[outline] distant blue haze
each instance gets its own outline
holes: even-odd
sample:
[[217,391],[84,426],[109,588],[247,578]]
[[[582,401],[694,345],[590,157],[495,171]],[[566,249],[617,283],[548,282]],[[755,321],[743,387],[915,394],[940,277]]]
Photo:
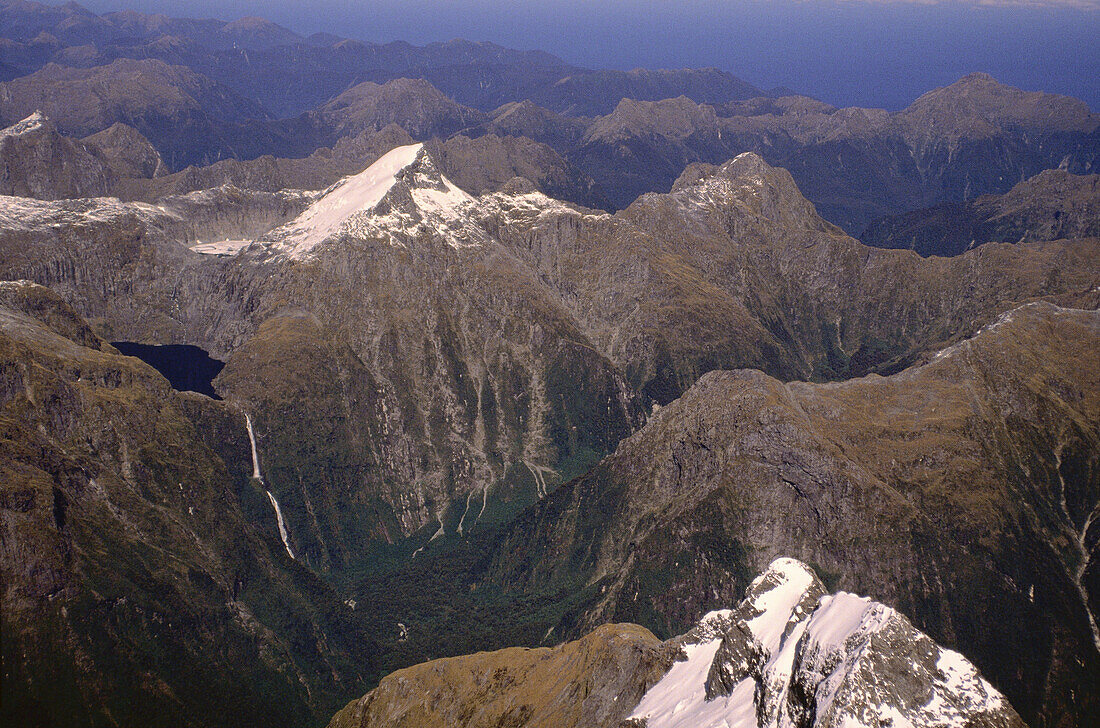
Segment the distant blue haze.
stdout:
[[1076,96],[1100,111],[1100,8],[1053,7],[990,7],[954,2],[931,4],[774,0],[604,0],[596,3],[573,0],[376,0],[370,3],[347,0],[218,0],[88,0],[82,4],[98,12],[127,8],[170,15],[232,19],[246,15],[265,17],[303,34],[323,31],[374,42],[405,40],[418,44],[459,37],[491,41],[514,48],[546,50],[578,65],[607,68],[716,66],[764,88],[785,86],[835,104],[903,108],[924,91],[951,82],[971,71],[987,71],[1003,82],[1031,90],[1043,90]]

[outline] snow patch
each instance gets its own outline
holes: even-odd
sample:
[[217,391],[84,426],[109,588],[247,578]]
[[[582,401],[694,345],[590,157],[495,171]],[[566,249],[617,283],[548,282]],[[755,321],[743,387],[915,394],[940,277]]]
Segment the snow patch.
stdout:
[[13,125],[4,129],[0,130],[0,140],[7,138],[16,137],[31,133],[40,130],[45,127],[48,118],[39,110],[37,110],[29,116]]
[[248,240],[225,240],[205,243],[199,242],[189,247],[192,251],[200,254],[224,257],[234,255],[250,245],[252,241]]
[[384,155],[363,172],[343,179],[328,189],[298,217],[269,234],[265,239],[276,252],[292,259],[307,259],[320,244],[341,233],[362,238],[378,235],[387,238],[395,245],[402,245],[405,238],[427,231],[434,233],[455,249],[484,243],[486,236],[482,230],[468,221],[465,209],[475,199],[436,171],[421,143],[394,148]]
[[[833,725],[855,728],[890,725],[899,728],[928,728],[967,724],[980,716],[1003,716],[1008,704],[961,654],[939,648],[893,609],[866,598],[844,592],[822,596],[810,609],[803,609],[808,594],[820,593],[810,569],[794,559],[779,559],[754,581],[738,610],[710,613],[690,632],[681,639],[682,656],[642,699],[629,718],[652,728],[790,728],[796,725]],[[867,672],[883,649],[888,660],[912,653],[911,672],[896,684],[897,676]],[[716,668],[728,676],[730,665],[715,660],[740,660],[731,674],[746,675],[728,691],[707,700],[707,683]],[[914,705],[909,697],[913,681],[926,685],[927,703]],[[874,635],[884,635],[884,641],[872,641]],[[813,723],[805,722],[809,708]],[[796,684],[801,692],[791,693]]]
[[[684,645],[683,650],[686,659],[676,662],[660,681],[646,692],[631,718],[646,718],[648,728],[720,728],[726,725],[725,701],[720,700],[707,703],[705,683],[711,665],[723,639],[718,636],[701,643]],[[750,705],[752,696],[750,692],[748,701]]]
[[774,561],[767,570],[753,581],[749,589],[750,594],[756,591],[767,581],[775,581],[774,587],[755,595],[750,604],[761,613],[748,621],[746,625],[769,655],[777,650],[789,623],[797,618],[794,611],[813,582],[814,577],[803,564],[793,559],[785,558]]

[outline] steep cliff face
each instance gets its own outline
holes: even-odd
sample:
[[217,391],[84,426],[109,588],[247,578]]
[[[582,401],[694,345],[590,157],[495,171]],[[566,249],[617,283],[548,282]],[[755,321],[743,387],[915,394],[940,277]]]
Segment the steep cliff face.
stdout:
[[138,130],[124,123],[117,122],[106,129],[84,138],[84,143],[96,148],[102,155],[117,178],[149,179],[166,175],[168,170],[156,148]]
[[1025,248],[987,247],[957,260],[922,260],[910,253],[870,249],[857,243],[819,217],[785,170],[770,167],[754,154],[743,154],[719,167],[700,165],[688,168],[669,195],[647,195],[617,215],[591,215],[569,209],[533,195],[517,198],[490,195],[473,213],[478,221],[538,271],[577,317],[596,344],[623,369],[632,385],[661,404],[671,401],[706,371],[717,368],[754,367],[784,379],[828,379],[899,370],[926,350],[973,331],[1014,300],[1053,295],[1087,296],[1096,281],[1095,240],[1032,245]]
[[837,384],[782,384],[756,371],[716,372],[704,377],[587,475],[571,483],[521,518],[494,556],[498,580],[536,593],[566,582],[591,585],[587,605],[575,607],[554,629],[574,634],[606,621],[630,619],[666,635],[684,627],[697,612],[729,602],[751,573],[780,553],[818,565],[834,586],[869,594],[904,612],[937,641],[964,650],[1033,725],[1085,724],[1098,691],[1097,581],[1095,513],[1100,503],[1097,354],[1100,314],[1036,303],[1014,310],[970,340],[954,345],[923,365],[887,378],[873,376]]
[[375,689],[334,716],[329,728],[371,728],[375,726],[517,726],[688,728],[812,728],[891,725],[934,726],[964,725],[988,728],[1021,728],[1025,725],[1016,712],[961,654],[940,647],[897,612],[882,604],[844,592],[830,595],[809,567],[791,558],[777,559],[749,585],[747,594],[736,608],[709,612],[688,633],[661,643],[646,630],[631,624],[605,624],[577,641],[533,650],[515,648],[429,662],[392,673]]
[[[230,397],[247,402],[254,412],[264,457],[274,462],[269,479],[286,508],[290,528],[312,544],[304,553],[364,560],[363,535],[383,546],[420,532],[416,541],[401,546],[406,556],[430,538],[505,520],[570,476],[582,472],[630,432],[640,417],[634,398],[616,368],[600,354],[561,305],[530,270],[462,213],[474,200],[442,175],[419,145],[395,149],[363,173],[337,184],[295,220],[271,232],[238,260],[242,289],[251,291],[252,320],[267,321],[244,346],[234,350],[217,385]],[[320,343],[316,349],[304,345],[314,335]],[[310,427],[316,416],[330,424]],[[287,309],[304,313],[282,318]]]
[[283,553],[270,508],[253,482],[243,414],[203,396],[174,393],[166,380],[136,359],[120,356],[50,290],[25,282],[4,282],[0,287],[0,567],[3,581],[3,720],[9,725],[84,725],[158,723],[193,726],[258,723],[277,713],[290,723],[305,724],[336,709],[333,700],[360,685],[359,671],[371,662],[370,641],[350,623],[350,611],[311,573],[295,567]]
[[885,605],[845,592],[828,595],[812,570],[794,559],[779,558],[751,583],[744,599],[736,609],[711,612],[692,630],[675,641],[681,654],[661,680],[650,688],[623,725],[651,728],[720,728],[728,725],[793,728],[894,725],[931,726],[961,725],[1022,728],[1024,723],[1009,704],[961,654],[943,649],[913,627],[905,617]]

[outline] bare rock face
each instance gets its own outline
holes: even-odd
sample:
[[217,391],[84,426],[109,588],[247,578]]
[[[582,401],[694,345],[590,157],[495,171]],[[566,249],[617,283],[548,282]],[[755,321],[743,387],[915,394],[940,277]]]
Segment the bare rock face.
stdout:
[[[769,689],[766,667],[779,653],[781,645],[798,638],[792,631],[817,606],[817,602],[827,591],[812,571],[793,560],[778,560],[752,582],[744,600],[729,616],[729,625],[725,630],[721,645],[716,653],[706,680],[706,696],[708,700],[730,695],[743,680],[752,677],[762,684],[762,689]],[[774,699],[770,696],[765,702],[774,704]]]
[[[1100,673],[1096,617],[1095,517],[1100,500],[1095,459],[1100,388],[1095,365],[1100,316],[1095,312],[1032,303],[1015,310],[974,338],[948,348],[928,363],[885,378],[874,376],[838,384],[780,383],[755,371],[709,373],[583,478],[575,480],[517,522],[494,556],[501,584],[522,585],[526,594],[552,593],[560,580],[588,585],[587,607],[575,607],[554,626],[555,634],[577,634],[606,621],[638,621],[661,635],[681,630],[694,613],[721,606],[771,557],[789,553],[816,564],[831,587],[867,593],[911,617],[917,627],[938,641],[964,651],[1029,721],[1044,725],[1087,725]],[[730,673],[717,672],[711,693],[729,686]]]
[[[434,537],[465,532],[505,520],[608,451],[637,424],[640,413],[620,373],[596,349],[534,274],[464,212],[477,202],[443,175],[419,144],[393,150],[367,170],[332,187],[296,219],[270,232],[236,262],[254,293],[254,317],[262,322],[292,307],[314,316],[321,340],[345,343],[318,356],[317,367],[345,372],[334,411],[367,412],[360,435],[342,425],[317,451],[277,446],[281,442],[313,443],[322,432],[283,427],[287,407],[314,408],[313,398],[265,385],[264,371],[248,363],[255,352],[263,362],[297,371],[301,360],[291,327],[262,325],[253,340],[233,352],[220,381],[227,395],[247,402],[254,413],[263,456],[278,465],[269,469],[273,491],[284,505],[291,531],[301,536],[306,557],[322,564],[337,552],[336,566],[365,557],[360,534],[409,554]],[[333,529],[309,515],[324,498],[348,505],[335,512],[360,513]],[[307,392],[324,381],[303,379]],[[328,464],[335,460],[348,463],[335,471]]]
[[[270,318],[287,314],[315,318],[326,340],[345,340],[358,363],[341,355],[350,371],[368,372],[384,409],[363,432],[385,432],[386,445],[369,457],[354,435],[336,446],[348,461],[338,503],[356,502],[370,492],[381,497],[366,529],[393,547],[415,534],[409,554],[430,538],[505,520],[611,450],[641,422],[643,408],[672,401],[709,369],[752,366],[788,378],[833,378],[900,368],[926,351],[976,329],[1009,302],[1032,296],[1061,296],[1069,302],[1089,286],[1097,262],[1088,240],[1011,248],[988,246],[956,261],[922,261],[909,253],[866,249],[820,218],[786,173],[747,153],[719,167],[694,167],[669,195],[648,195],[617,215],[595,213],[516,185],[475,198],[457,186],[424,147],[409,144],[389,151],[369,167],[320,193],[250,192],[224,187],[162,199],[157,205],[101,200],[50,204],[12,201],[0,242],[9,251],[3,275],[51,284],[113,340],[196,344],[229,363],[224,381],[251,406],[261,444],[315,440],[259,403],[278,404],[280,388],[253,388],[232,357]],[[314,545],[303,552],[320,563],[347,563],[321,554],[353,552],[311,508],[331,474],[320,457],[291,470],[288,450],[270,479],[294,532]],[[275,335],[260,346],[269,362],[295,356]],[[405,496],[386,482],[418,484]]]
[[0,130],[0,160],[3,170],[0,174],[0,194],[48,199],[101,196],[108,192],[113,174],[100,157],[85,145],[59,134],[54,124],[38,111],[6,129]]

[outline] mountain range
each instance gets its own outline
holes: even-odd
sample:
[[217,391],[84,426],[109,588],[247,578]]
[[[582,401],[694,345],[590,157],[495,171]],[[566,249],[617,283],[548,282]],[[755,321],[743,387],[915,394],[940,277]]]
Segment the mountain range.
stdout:
[[[229,160],[253,163],[188,173],[187,192],[217,180],[255,178],[276,167],[285,186],[315,185],[364,168],[366,159],[337,160],[342,143],[363,148],[361,136],[397,124],[415,141],[461,137],[524,137],[522,145],[579,181],[543,190],[608,210],[623,208],[644,192],[665,192],[691,162],[720,163],[743,151],[755,151],[771,164],[786,168],[825,218],[856,235],[880,217],[1006,191],[1049,167],[1080,174],[1095,173],[1100,142],[1100,119],[1077,99],[1004,87],[986,74],[973,74],[922,96],[903,112],[835,107],[783,88],[766,92],[717,69],[602,71],[575,68],[550,55],[462,41],[416,47],[401,43],[374,45],[323,35],[306,38],[254,17],[235,22],[182,20],[130,12],[96,15],[72,3],[62,7],[12,1],[0,8],[1,61],[11,76],[0,88],[0,122],[11,125],[40,110],[66,135],[84,137],[120,122],[148,137],[171,171]],[[165,192],[163,186],[130,185],[125,195],[147,200]]]

